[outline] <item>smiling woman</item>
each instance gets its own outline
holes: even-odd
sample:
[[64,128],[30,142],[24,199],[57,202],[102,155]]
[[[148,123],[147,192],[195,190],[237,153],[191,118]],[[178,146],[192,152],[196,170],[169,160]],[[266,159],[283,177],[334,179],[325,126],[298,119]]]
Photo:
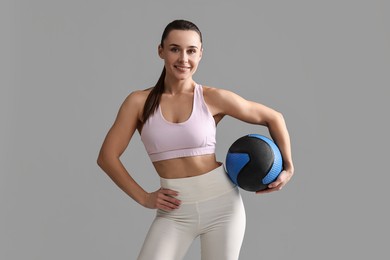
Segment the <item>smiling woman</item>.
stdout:
[[[124,101],[113,125],[106,136],[98,157],[98,164],[123,191],[144,207],[158,210],[146,238],[138,259],[182,259],[195,238],[200,236],[202,260],[222,259],[227,260],[238,259],[244,235],[246,223],[244,206],[237,186],[230,181],[221,162],[217,161],[215,156],[216,136],[216,125],[227,115],[248,123],[267,126],[273,139],[278,145],[282,154],[284,169],[277,179],[269,185],[267,190],[257,192],[262,193],[280,190],[292,177],[294,169],[292,160],[289,135],[283,117],[279,112],[260,104],[246,100],[230,91],[201,85],[195,82],[192,77],[196,71],[203,54],[201,33],[197,26],[191,22],[183,20],[175,20],[165,27],[158,49],[158,54],[164,61],[164,68],[158,81],[154,87],[133,92]],[[127,147],[136,129],[140,133],[142,141],[160,179],[161,187],[153,192],[147,192],[133,179],[120,161],[120,157]]]
[[202,56],[202,46],[199,37],[198,33],[193,31],[185,31],[173,30],[164,41],[167,48],[163,48],[164,44],[159,46],[159,54],[161,58],[165,60],[165,68],[171,72],[173,76],[177,77],[179,79],[184,79],[190,75],[194,74],[196,70],[200,60]]

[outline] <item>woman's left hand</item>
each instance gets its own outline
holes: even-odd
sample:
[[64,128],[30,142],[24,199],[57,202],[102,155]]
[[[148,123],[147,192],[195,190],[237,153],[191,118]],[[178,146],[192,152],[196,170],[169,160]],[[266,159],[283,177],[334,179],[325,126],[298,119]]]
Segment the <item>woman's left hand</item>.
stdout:
[[281,190],[293,176],[293,170],[283,170],[279,175],[277,179],[273,182],[268,185],[268,189],[257,191],[256,194],[261,194],[268,193]]

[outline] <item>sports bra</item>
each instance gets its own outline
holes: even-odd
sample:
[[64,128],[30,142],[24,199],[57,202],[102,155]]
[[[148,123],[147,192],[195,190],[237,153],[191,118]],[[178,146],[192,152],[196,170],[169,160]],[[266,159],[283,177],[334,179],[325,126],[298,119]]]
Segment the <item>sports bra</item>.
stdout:
[[152,114],[144,124],[141,133],[141,139],[152,162],[176,158],[202,155],[215,153],[216,137],[216,126],[215,121],[204,100],[203,93],[203,87],[197,84],[194,89],[193,104],[191,115],[186,121],[178,123],[169,122],[163,116],[160,104],[154,114]]

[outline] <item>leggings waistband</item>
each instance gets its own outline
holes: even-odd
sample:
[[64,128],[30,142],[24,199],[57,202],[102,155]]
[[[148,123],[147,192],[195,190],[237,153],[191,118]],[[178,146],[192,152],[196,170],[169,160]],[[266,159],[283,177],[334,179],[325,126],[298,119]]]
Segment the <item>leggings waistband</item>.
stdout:
[[223,165],[221,165],[213,170],[204,174],[198,176],[182,178],[170,179],[160,178],[161,188],[171,189],[176,191],[180,194],[176,197],[184,203],[200,201],[210,199],[216,197],[225,193],[231,190],[236,187],[236,186],[228,177]]

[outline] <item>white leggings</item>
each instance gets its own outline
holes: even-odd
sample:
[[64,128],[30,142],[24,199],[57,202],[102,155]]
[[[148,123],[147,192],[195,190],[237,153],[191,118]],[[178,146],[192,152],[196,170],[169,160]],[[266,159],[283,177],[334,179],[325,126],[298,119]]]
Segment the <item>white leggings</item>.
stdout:
[[194,239],[200,236],[201,248],[201,260],[238,260],[240,251],[244,235],[246,222],[245,212],[242,200],[238,189],[230,180],[227,176],[223,166],[221,166],[203,175],[192,177],[176,179],[167,179],[161,178],[161,187],[179,191],[178,199],[182,201],[180,208],[169,212],[161,210],[157,210],[156,216],[151,226],[137,260],[179,260],[183,258]]

